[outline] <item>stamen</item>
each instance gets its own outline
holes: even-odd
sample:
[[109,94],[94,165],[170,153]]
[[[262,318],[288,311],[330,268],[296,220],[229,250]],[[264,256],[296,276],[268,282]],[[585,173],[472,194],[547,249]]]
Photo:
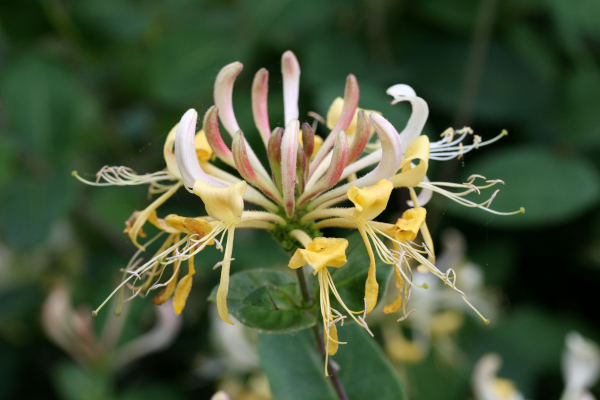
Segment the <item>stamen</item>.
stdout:
[[[145,184],[165,180],[178,180],[175,176],[171,175],[168,171],[161,171],[149,174],[137,175],[131,168],[123,166],[111,166],[105,165],[96,173],[96,181],[94,182],[87,180],[78,175],[77,171],[73,171],[72,174],[75,178],[82,182],[92,186],[110,186],[114,185],[119,186],[124,186]],[[106,182],[101,182],[102,179]]]
[[363,318],[359,316],[358,318],[363,324],[363,326],[366,330],[371,336],[372,337],[374,337],[374,334],[372,333],[364,319],[365,318]]
[[[308,116],[313,118],[320,123],[324,125],[326,125],[326,120],[319,114],[315,112],[311,111],[307,112],[307,114]],[[313,131],[315,131],[314,127],[313,126]]]
[[399,322],[403,321],[407,318],[415,311],[417,310],[415,309],[413,309],[411,310],[399,319],[396,321]]
[[228,258],[230,259],[225,259],[221,261],[216,263],[213,267],[212,269],[214,270],[216,269],[225,263],[234,261],[236,259],[234,258]]
[[126,302],[127,302],[138,296],[139,293],[141,292],[142,288],[141,286],[137,291],[135,291],[133,295],[128,298],[123,301]]

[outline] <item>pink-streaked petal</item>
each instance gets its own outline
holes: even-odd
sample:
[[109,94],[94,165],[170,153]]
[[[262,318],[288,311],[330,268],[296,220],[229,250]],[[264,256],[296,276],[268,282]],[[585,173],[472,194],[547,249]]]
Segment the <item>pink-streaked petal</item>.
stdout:
[[342,175],[348,155],[348,148],[346,135],[344,131],[339,131],[337,135],[333,150],[331,162],[325,174],[312,188],[299,198],[299,205],[301,205],[324,191],[329,189],[339,182],[340,176]]
[[331,132],[321,146],[311,163],[309,175],[312,175],[331,148],[337,136],[337,132],[347,129],[353,119],[357,106],[358,108],[359,92],[359,87],[356,78],[352,73],[347,78],[344,97],[344,104],[339,118]]
[[311,126],[307,123],[302,123],[302,143],[304,152],[306,156],[307,160],[310,160],[314,150],[314,132]]
[[290,217],[294,214],[295,200],[296,167],[297,161],[297,148],[299,141],[299,121],[294,119],[287,125],[283,135],[281,147],[281,165],[282,181],[283,203],[287,216]]
[[273,131],[270,137],[267,152],[268,158],[270,165],[272,173],[272,177],[280,192],[282,187],[281,182],[281,146],[284,130],[283,128],[277,126]]
[[386,93],[394,98],[392,104],[404,101],[409,101],[412,106],[412,113],[406,126],[400,134],[401,141],[405,148],[420,135],[428,117],[428,105],[423,99],[417,96],[415,91],[410,86],[403,84],[397,84],[387,89]]
[[200,180],[210,185],[217,187],[225,187],[225,185],[204,172],[199,164],[195,149],[195,141],[196,125],[198,114],[194,109],[190,109],[182,117],[178,126],[175,141],[175,153],[179,170],[185,186],[188,191],[193,191],[193,187],[196,180]]
[[283,93],[284,97],[284,121],[286,125],[293,119],[298,119],[299,114],[298,105],[299,89],[300,71],[300,67],[296,57],[291,51],[286,51],[282,56]]
[[381,143],[381,149],[382,155],[379,164],[371,171],[362,177],[350,183],[338,187],[324,194],[311,203],[313,207],[329,206],[343,200],[346,196],[348,188],[352,185],[359,187],[368,187],[374,185],[382,179],[390,179],[397,171],[402,160],[402,146],[397,132],[393,126],[383,117],[376,113],[370,113],[370,119]]
[[235,167],[232,153],[228,146],[226,145],[221,136],[218,123],[218,108],[215,106],[211,106],[204,116],[203,127],[207,140],[217,157],[229,165]]
[[281,196],[277,189],[271,181],[266,181],[259,175],[258,175],[248,157],[247,150],[247,143],[241,130],[234,135],[232,146],[235,165],[237,170],[244,180],[262,191],[266,195],[277,202],[281,204],[282,200]]
[[214,87],[214,100],[215,104],[219,110],[219,115],[221,122],[226,130],[233,136],[234,133],[240,129],[234,114],[232,99],[232,93],[235,80],[244,67],[240,62],[234,62],[223,67],[217,76]]
[[253,81],[252,92],[252,108],[254,121],[263,141],[265,147],[268,147],[269,138],[271,133],[268,115],[267,97],[268,93],[268,82],[269,74],[266,69],[262,68],[256,74]]
[[297,164],[296,173],[297,177],[296,177],[298,184],[296,188],[297,192],[301,193],[304,191],[305,185],[307,178],[307,158],[303,148],[299,143],[297,149],[298,154],[297,155]]
[[370,138],[371,128],[369,120],[363,110],[359,110],[357,118],[357,126],[353,141],[350,147],[347,162],[349,164],[358,159],[363,152]]

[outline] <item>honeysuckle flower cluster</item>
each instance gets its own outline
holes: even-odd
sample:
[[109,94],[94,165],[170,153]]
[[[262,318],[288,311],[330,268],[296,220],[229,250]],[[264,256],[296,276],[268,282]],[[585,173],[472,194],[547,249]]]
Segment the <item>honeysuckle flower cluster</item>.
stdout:
[[[242,70],[242,64],[236,61],[224,67],[217,76],[214,89],[214,105],[205,112],[200,131],[196,132],[198,113],[190,108],[168,135],[164,146],[165,170],[141,176],[124,167],[105,167],[98,173],[96,182],[82,181],[94,185],[126,185],[149,184],[151,193],[159,196],[144,210],[135,212],[127,222],[125,231],[141,252],[159,237],[167,237],[153,257],[142,265],[136,254],[125,269],[123,281],[113,294],[128,286],[136,296],[161,287],[153,302],[160,304],[172,297],[176,313],[181,313],[191,289],[195,256],[211,245],[224,252],[223,260],[213,267],[220,268],[221,278],[216,297],[219,317],[232,325],[226,305],[235,231],[241,228],[267,229],[291,256],[289,267],[295,269],[309,264],[318,280],[323,332],[328,356],[336,353],[339,344],[336,324],[349,317],[368,330],[365,318],[376,307],[379,290],[376,274],[376,257],[393,267],[398,292],[396,300],[384,308],[385,313],[405,312],[412,286],[412,267],[417,264],[420,271],[431,273],[460,294],[467,301],[466,297],[457,287],[454,271],[441,272],[435,265],[433,242],[427,228],[425,205],[434,191],[466,206],[502,214],[489,208],[495,193],[483,203],[476,203],[464,197],[503,182],[474,175],[465,183],[430,182],[426,176],[430,160],[448,160],[498,140],[504,133],[485,143],[476,135],[468,146],[462,142],[473,133],[470,129],[446,130],[439,141],[431,143],[427,136],[421,134],[428,115],[427,103],[410,87],[402,84],[390,87],[387,92],[394,99],[392,104],[406,101],[412,104],[412,115],[400,133],[381,113],[359,109],[359,87],[354,74],[347,77],[343,99],[336,99],[327,114],[328,133],[323,140],[315,134],[317,125],[300,121],[298,105],[300,67],[294,54],[288,51],[282,55],[284,122],[275,128],[268,116],[267,98],[269,73],[265,68],[256,72],[252,87],[252,111],[256,130],[263,142],[270,169],[264,167],[237,122],[232,101],[233,84]],[[350,310],[337,292],[329,268],[344,268],[347,239],[322,237],[321,228],[340,227],[359,230],[369,256],[363,310]],[[159,216],[158,208],[181,187],[198,196],[204,205],[206,216]],[[387,207],[393,188],[408,187],[411,197],[410,208],[394,223],[375,221]],[[147,221],[161,232],[143,245],[138,242]],[[214,162],[215,158],[236,170],[239,176],[228,173]],[[334,310],[329,302],[331,293],[345,310]],[[231,138],[231,147],[223,139],[221,126]],[[248,202],[260,207],[262,211],[248,210]],[[188,266],[186,274],[182,277],[185,262]],[[344,201],[351,207],[339,207]]]

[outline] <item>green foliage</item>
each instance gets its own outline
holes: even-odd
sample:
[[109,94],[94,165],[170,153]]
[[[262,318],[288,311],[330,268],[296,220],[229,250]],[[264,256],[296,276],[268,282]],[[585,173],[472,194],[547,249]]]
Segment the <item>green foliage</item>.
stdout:
[[515,147],[492,154],[467,167],[467,173],[463,175],[463,181],[472,173],[480,174],[489,179],[501,179],[507,184],[500,187],[500,191],[492,204],[493,209],[505,212],[517,210],[521,207],[525,207],[525,214],[506,217],[499,217],[478,209],[466,210],[462,206],[453,204],[450,210],[456,215],[483,223],[491,222],[494,226],[520,228],[529,228],[537,226],[554,224],[578,217],[597,204],[600,197],[600,176],[592,165],[584,159],[566,155],[562,156],[544,149],[527,146],[525,147]]
[[[293,277],[283,271],[272,269],[254,269],[231,275],[227,302],[229,312],[243,324],[260,332],[271,333],[281,333],[294,332],[314,325],[316,321],[314,314],[303,305],[299,287]],[[209,300],[216,301],[217,286],[212,291]]]
[[[323,376],[324,361],[315,348],[310,329],[292,334],[278,335],[259,335],[258,350],[274,396],[278,400],[322,399],[323,400],[336,399],[329,383]],[[376,392],[378,399],[401,400],[406,398],[404,388],[396,373],[377,343],[360,327],[354,324],[338,328],[339,339],[349,344],[340,346],[337,354],[331,358],[340,366],[339,377],[350,399],[357,400],[371,400]]]

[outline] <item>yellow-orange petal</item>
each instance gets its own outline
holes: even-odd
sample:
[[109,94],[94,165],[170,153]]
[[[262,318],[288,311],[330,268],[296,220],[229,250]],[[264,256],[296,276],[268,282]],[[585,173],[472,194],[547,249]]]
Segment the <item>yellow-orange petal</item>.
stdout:
[[372,187],[360,189],[353,185],[347,190],[348,199],[355,204],[354,220],[363,219],[369,221],[375,218],[385,210],[392,190],[393,190],[394,186],[391,182],[386,179],[383,179]]
[[[410,143],[405,152],[403,160],[400,165],[400,172],[391,178],[395,188],[396,187],[414,187],[420,184],[424,178],[427,172],[428,166],[430,146],[428,137],[426,135],[422,135]],[[413,167],[411,163],[419,159],[419,163]]]
[[174,265],[174,272],[172,277],[170,281],[165,288],[154,297],[152,304],[157,305],[161,305],[174,295],[175,290],[177,285],[177,280],[179,273],[179,269],[180,261],[176,261],[173,265]]
[[416,237],[422,225],[425,221],[426,215],[426,208],[418,207],[406,210],[396,223],[395,239],[402,242],[407,241],[413,241]]
[[194,184],[193,191],[203,200],[208,215],[218,221],[232,221],[239,223],[243,211],[244,205],[243,197],[247,188],[247,184],[244,180],[227,187],[214,187],[200,180],[196,180]]
[[392,314],[397,312],[401,309],[402,305],[402,292],[404,285],[404,281],[400,273],[397,268],[394,268],[396,281],[395,285],[398,291],[398,295],[394,301],[388,305],[385,306],[383,310],[384,314]]
[[347,261],[345,252],[348,245],[348,240],[341,238],[325,238],[322,237],[313,239],[304,249],[297,249],[287,265],[291,268],[296,269],[307,264],[311,265],[314,269],[314,275],[320,270],[328,266],[338,268],[344,265]]
[[333,324],[329,329],[329,338],[326,331],[325,330],[324,335],[325,343],[327,343],[327,351],[329,355],[335,355],[337,352],[339,345],[338,341],[337,328],[335,324]]
[[193,258],[192,256],[188,261],[189,270],[187,275],[180,280],[175,289],[173,297],[173,304],[176,314],[180,314],[184,308],[188,297],[191,290],[193,280],[193,276],[195,273]]

